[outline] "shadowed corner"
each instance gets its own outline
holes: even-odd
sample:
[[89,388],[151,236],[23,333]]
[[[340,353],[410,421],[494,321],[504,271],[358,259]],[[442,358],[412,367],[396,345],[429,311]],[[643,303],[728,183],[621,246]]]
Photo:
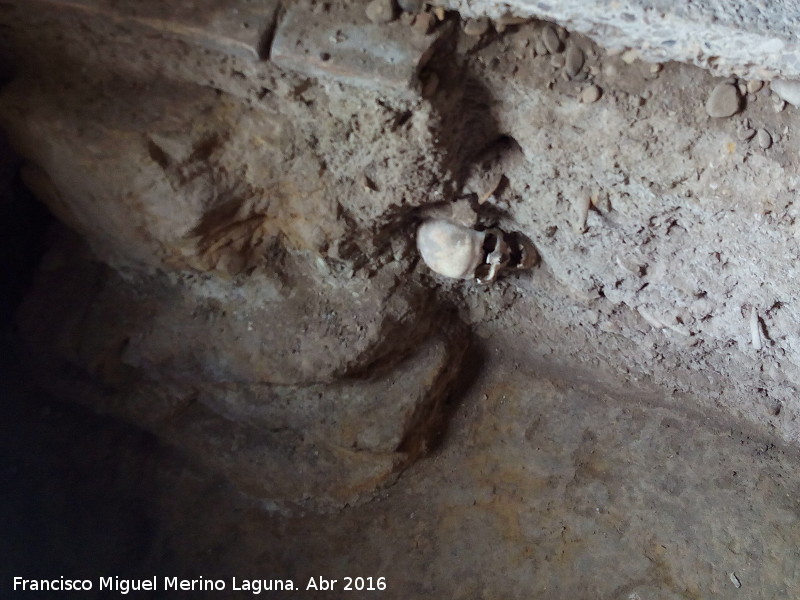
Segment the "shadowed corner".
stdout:
[[[35,272],[44,255],[53,218],[23,184],[18,173],[22,162],[12,151],[4,134],[0,131],[0,399],[4,416],[0,425],[0,523],[4,524],[0,545],[0,575],[7,590],[14,577],[52,579],[54,572],[79,577],[93,577],[143,564],[154,540],[153,522],[145,499],[153,495],[155,482],[151,459],[156,449],[155,439],[109,418],[97,416],[77,406],[65,404],[37,387],[38,374],[25,363],[25,352],[14,318],[34,280]],[[96,590],[81,594],[88,598],[103,597]]]

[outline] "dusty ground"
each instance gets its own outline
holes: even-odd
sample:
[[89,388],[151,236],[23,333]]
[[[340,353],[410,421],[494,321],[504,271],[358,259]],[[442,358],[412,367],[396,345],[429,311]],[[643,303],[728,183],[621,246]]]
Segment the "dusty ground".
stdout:
[[[479,377],[452,407],[450,425],[440,448],[404,473],[400,480],[371,503],[324,516],[309,513],[288,517],[239,495],[227,485],[139,432],[38,395],[16,404],[3,432],[3,520],[11,527],[3,537],[3,587],[11,574],[42,575],[58,572],[92,575],[148,576],[154,573],[221,578],[291,578],[305,587],[308,577],[386,577],[387,591],[362,597],[519,598],[687,599],[708,598],[792,598],[800,581],[797,452],[737,424],[724,414],[687,409],[680,399],[640,390],[610,390],[602,383],[546,367],[504,349],[503,339],[487,339]],[[265,597],[340,597],[345,594],[283,593]],[[208,597],[250,597],[250,593],[232,593],[215,592]],[[731,572],[740,580],[740,590],[731,582]]]
[[[7,380],[10,412],[3,434],[3,512],[12,535],[3,537],[3,587],[11,574],[172,575],[258,579],[361,576],[386,577],[384,597],[673,599],[791,597],[797,583],[800,342],[795,279],[798,169],[795,109],[776,102],[767,84],[732,80],[744,90],[737,115],[711,119],[704,104],[721,80],[683,64],[650,65],[629,54],[610,54],[581,37],[537,21],[468,36],[452,12],[430,33],[409,33],[410,16],[379,27],[346,3],[299,3],[276,23],[280,52],[267,60],[234,22],[235,39],[179,14],[127,15],[122,4],[97,0],[103,10],[39,9],[15,1],[6,6],[4,45],[18,53],[20,74],[0,93],[0,119],[24,164],[25,182],[78,236],[54,227],[50,248],[18,315],[5,367],[18,375],[23,363],[57,400]],[[536,242],[542,265],[485,287],[438,279],[416,257],[413,232],[426,211],[468,207],[479,226],[521,231]],[[398,78],[370,88],[370,66],[356,67],[334,51],[353,31],[390,32],[394,39],[444,39],[420,73],[401,63]],[[292,53],[293,23],[304,23],[304,10],[324,58]]]

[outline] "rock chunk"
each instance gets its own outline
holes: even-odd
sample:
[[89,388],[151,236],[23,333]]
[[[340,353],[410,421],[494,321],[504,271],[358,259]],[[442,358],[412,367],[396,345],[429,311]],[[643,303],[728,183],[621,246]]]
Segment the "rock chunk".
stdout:
[[772,144],[772,137],[768,131],[764,129],[760,129],[756,136],[756,140],[759,145],[762,149],[768,149]]
[[800,107],[800,81],[796,80],[787,80],[775,79],[770,84],[770,89],[783,100],[796,107]]
[[545,47],[549,53],[554,54],[561,52],[563,48],[563,43],[553,27],[546,25],[542,31],[542,40]]
[[583,67],[585,59],[583,51],[575,45],[570,45],[566,52],[565,67],[565,71],[570,78],[575,77],[580,72]]
[[591,85],[586,88],[582,90],[579,97],[581,102],[587,104],[593,103],[597,101],[600,97],[601,93],[601,89],[595,85]]
[[309,19],[306,9],[294,4],[287,11],[276,32],[270,58],[280,67],[310,76],[334,80],[344,84],[380,91],[391,91],[406,95],[415,87],[420,69],[426,64],[435,51],[435,46],[450,29],[441,25],[431,35],[399,22],[379,24],[366,21],[362,7],[333,9],[329,19]]
[[393,0],[373,0],[366,6],[366,16],[374,23],[388,23],[394,20],[396,16]]
[[729,117],[739,112],[741,108],[742,100],[739,91],[735,85],[728,83],[721,83],[713,89],[705,105],[706,111],[711,117],[718,118],[722,118]]
[[489,22],[488,18],[483,17],[481,18],[467,20],[464,25],[463,30],[466,35],[478,37],[483,35],[488,32],[489,26]]

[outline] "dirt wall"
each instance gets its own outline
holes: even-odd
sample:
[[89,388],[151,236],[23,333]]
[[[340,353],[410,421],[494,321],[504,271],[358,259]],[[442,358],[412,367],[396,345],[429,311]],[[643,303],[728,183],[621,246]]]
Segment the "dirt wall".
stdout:
[[[795,444],[799,438],[797,392],[800,375],[796,291],[796,112],[759,80],[721,80],[691,65],[645,63],[632,52],[612,53],[554,23],[525,19],[467,20],[445,7],[378,10],[348,3],[202,3],[186,14],[155,1],[129,6],[109,0],[3,2],[4,48],[17,73],[0,95],[0,123],[25,162],[23,180],[68,228],[59,232],[18,320],[35,360],[60,392],[141,425],[215,465],[248,492],[290,506],[335,507],[367,499],[437,442],[447,403],[471,379],[463,358],[502,334],[519,370],[533,364],[558,364],[625,391],[651,381],[692,407],[720,407]],[[541,254],[541,265],[486,286],[438,278],[418,259],[414,239],[417,226],[431,209],[527,235]]]

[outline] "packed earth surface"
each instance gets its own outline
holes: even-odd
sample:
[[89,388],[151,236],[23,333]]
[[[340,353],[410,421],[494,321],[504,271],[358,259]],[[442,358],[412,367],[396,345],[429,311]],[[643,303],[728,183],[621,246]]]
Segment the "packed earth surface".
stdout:
[[[793,598],[800,583],[800,307],[793,269],[798,259],[800,88],[792,81],[771,82],[709,72],[684,63],[646,63],[637,48],[609,49],[558,24],[523,15],[478,16],[410,0],[363,3],[259,0],[128,3],[112,0],[0,0],[3,87],[0,91],[3,278],[2,383],[9,416],[2,424],[2,590],[16,577],[169,577],[226,582],[208,598],[251,598],[245,580],[267,597],[293,595],[274,588],[292,582],[295,597],[700,599],[707,598]],[[419,257],[415,232],[430,218],[517,236],[537,250],[534,267],[504,272],[492,283],[438,276]],[[382,583],[383,590],[343,590],[347,577]],[[138,597],[171,597],[163,588]],[[110,597],[97,588],[83,597]]]

